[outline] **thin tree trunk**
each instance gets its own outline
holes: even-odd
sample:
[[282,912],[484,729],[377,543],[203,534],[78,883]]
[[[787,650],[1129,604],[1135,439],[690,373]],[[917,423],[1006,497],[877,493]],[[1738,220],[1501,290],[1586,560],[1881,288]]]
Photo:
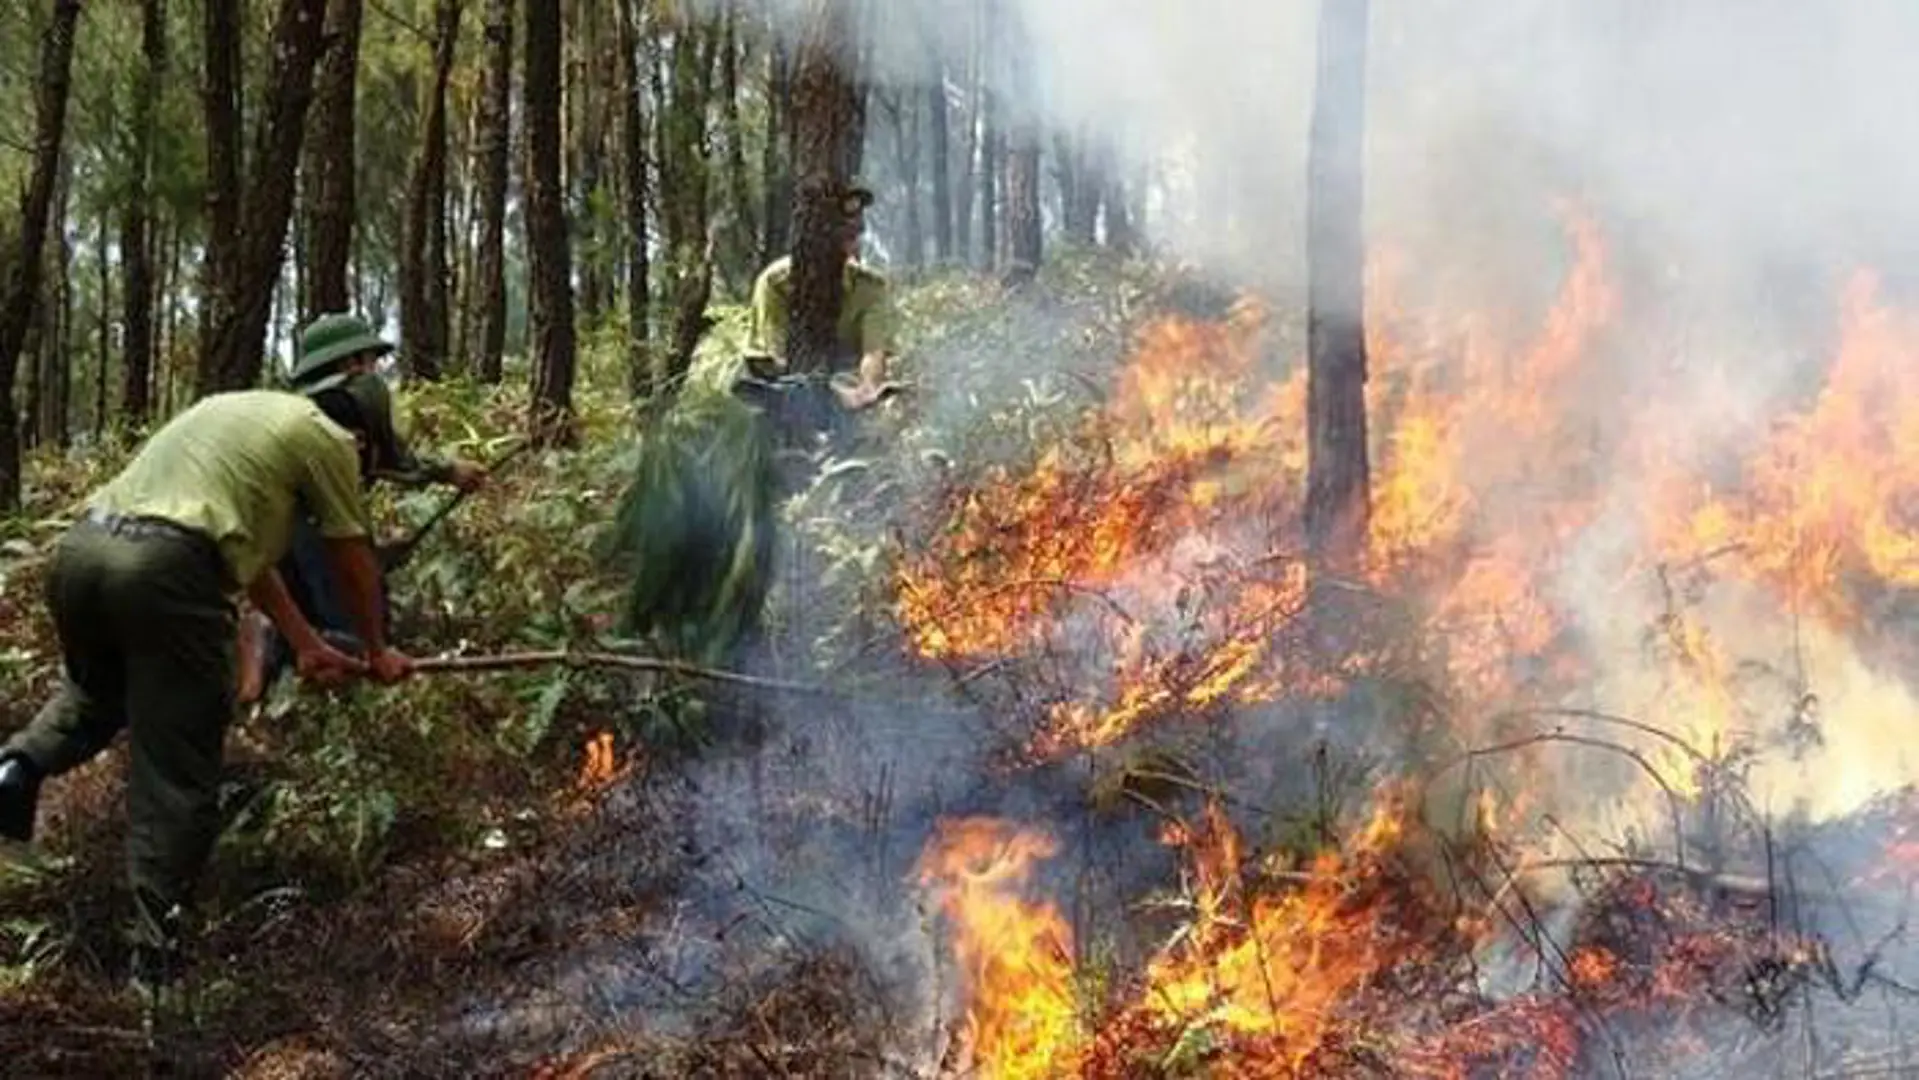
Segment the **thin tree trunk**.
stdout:
[[527,0],[525,11],[525,43],[523,105],[527,136],[526,224],[529,270],[529,310],[533,357],[533,389],[528,430],[537,445],[564,445],[573,440],[572,395],[575,363],[575,337],[570,247],[561,164],[561,127],[563,31],[559,7],[550,0]]
[[797,73],[794,104],[797,135],[795,229],[789,310],[789,357],[792,368],[800,372],[826,371],[835,366],[837,317],[843,297],[843,219],[838,196],[850,178],[850,143],[858,139],[858,79],[853,0],[817,0],[812,6]]
[[1040,201],[1041,147],[1037,118],[1031,104],[1034,93],[1030,44],[1021,24],[1002,25],[1000,43],[1008,74],[1008,91],[1002,100],[1011,134],[1006,160],[1005,241],[1003,247],[1015,280],[1027,280],[1038,271],[1042,252],[1042,210]]
[[446,361],[448,332],[446,244],[445,232],[447,173],[447,94],[455,57],[462,6],[460,0],[437,0],[432,81],[427,102],[420,151],[409,185],[402,259],[402,357],[410,376],[427,381],[439,379]]
[[510,177],[511,80],[515,0],[488,0],[484,32],[486,61],[480,140],[479,213],[481,222],[474,287],[479,325],[476,373],[481,382],[496,383],[501,380],[507,316],[504,253],[506,196]]
[[136,85],[132,124],[133,144],[132,180],[121,220],[120,241],[123,272],[123,419],[130,429],[137,430],[145,425],[151,412],[151,386],[155,353],[154,330],[153,201],[151,183],[158,130],[158,102],[163,89],[166,66],[166,0],[142,0],[142,69]]
[[738,30],[739,17],[737,3],[729,3],[725,17],[724,37],[721,46],[721,127],[725,134],[727,151],[726,170],[730,206],[725,279],[739,292],[741,284],[750,284],[756,268],[752,265],[759,231],[747,168],[745,138],[747,125],[742,122],[740,106],[740,71],[745,45]]
[[303,202],[306,261],[299,307],[302,324],[320,313],[352,310],[353,300],[348,271],[352,250],[356,217],[356,147],[355,98],[364,0],[330,0],[327,10],[325,51],[316,80],[313,130],[307,145],[304,178],[307,188]]
[[792,169],[793,128],[793,82],[792,61],[779,26],[770,27],[767,78],[768,119],[762,157],[763,198],[761,264],[769,263],[790,250],[791,218],[794,195]]
[[942,59],[935,55],[927,97],[931,162],[933,230],[935,260],[943,266],[954,258],[953,209],[949,155],[951,137],[949,123],[945,65]]
[[648,188],[645,117],[641,103],[646,92],[640,57],[640,38],[634,6],[642,0],[619,0],[619,34],[623,81],[621,133],[625,175],[625,211],[628,252],[626,263],[627,339],[628,386],[632,399],[650,398],[656,391],[651,343],[650,256],[648,246]]
[[[294,202],[294,178],[302,147],[315,67],[321,50],[325,0],[282,0],[272,32],[270,90],[256,132],[255,168],[240,203],[238,162],[229,158],[237,146],[237,41],[223,42],[212,30],[238,35],[236,0],[207,0],[209,24],[208,124],[212,175],[218,213],[210,214],[209,261],[214,277],[207,304],[196,390],[200,395],[254,386],[260,379],[270,305],[284,260],[287,229]],[[216,55],[228,56],[234,65],[213,62]]]
[[21,497],[20,444],[18,417],[13,405],[13,386],[23,346],[40,298],[40,280],[46,234],[51,224],[56,183],[59,177],[76,26],[81,0],[53,0],[53,16],[42,40],[37,96],[33,170],[21,206],[21,222],[9,280],[0,296],[0,512],[19,508]]
[[103,439],[108,427],[108,387],[111,350],[111,311],[112,263],[109,254],[112,249],[110,220],[103,212],[98,222],[98,247],[95,253],[98,276],[98,299],[96,304],[97,348],[94,394],[93,431],[97,439]]
[[1305,522],[1311,548],[1333,566],[1345,565],[1361,553],[1368,526],[1370,491],[1365,394],[1367,363],[1364,330],[1363,161],[1368,13],[1368,0],[1322,0],[1315,98],[1309,149],[1308,236],[1309,297],[1308,470]]
[[70,168],[63,166],[53,211],[54,241],[48,253],[54,264],[49,275],[54,302],[49,305],[51,323],[42,340],[43,385],[47,389],[42,398],[43,410],[39,443],[64,450],[70,445],[72,401],[74,294],[72,278],[73,247],[64,224],[69,218],[73,179]]

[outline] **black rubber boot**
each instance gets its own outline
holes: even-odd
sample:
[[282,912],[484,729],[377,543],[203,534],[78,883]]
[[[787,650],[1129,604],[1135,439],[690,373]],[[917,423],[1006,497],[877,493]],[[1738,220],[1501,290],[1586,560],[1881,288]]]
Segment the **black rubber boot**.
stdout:
[[31,842],[42,776],[40,771],[30,760],[19,754],[11,754],[0,758],[0,838],[26,843]]

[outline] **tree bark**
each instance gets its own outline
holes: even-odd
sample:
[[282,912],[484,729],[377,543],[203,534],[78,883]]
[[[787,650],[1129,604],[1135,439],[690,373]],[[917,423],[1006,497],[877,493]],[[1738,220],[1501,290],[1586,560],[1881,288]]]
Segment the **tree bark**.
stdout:
[[331,0],[327,11],[325,51],[316,80],[312,138],[307,140],[303,208],[306,264],[301,283],[299,314],[302,324],[323,312],[347,311],[353,308],[349,271],[356,219],[356,157],[355,94],[364,0]]
[[748,126],[742,121],[739,101],[741,90],[739,73],[746,48],[738,29],[739,18],[736,3],[729,3],[725,16],[725,26],[721,49],[721,128],[726,134],[726,176],[730,208],[725,265],[725,279],[737,286],[749,286],[757,269],[753,264],[759,232],[746,160],[745,134]]
[[95,309],[97,334],[95,364],[93,432],[97,438],[103,438],[108,429],[109,394],[108,387],[112,339],[111,296],[112,279],[111,240],[111,226],[107,215],[103,213],[98,220],[96,259],[98,297]]
[[1020,24],[1002,25],[1000,41],[1008,78],[1004,105],[1009,136],[1005,178],[1005,242],[1003,246],[1014,280],[1028,280],[1037,272],[1042,254],[1041,147],[1038,120],[1031,103],[1034,96],[1031,48]]
[[33,170],[22,203],[21,223],[6,289],[0,296],[0,511],[17,510],[21,501],[20,436],[13,400],[13,383],[25,340],[39,301],[45,239],[51,221],[56,183],[59,177],[76,26],[81,0],[53,0],[53,17],[42,40],[37,98]]
[[1368,527],[1370,490],[1365,394],[1367,363],[1364,330],[1363,163],[1368,12],[1368,0],[1322,0],[1314,109],[1309,145],[1308,236],[1309,299],[1308,466],[1305,525],[1311,549],[1330,567],[1346,566],[1361,553]]
[[[236,0],[207,0],[209,33],[208,113],[211,196],[220,212],[210,214],[208,261],[214,277],[207,301],[196,392],[200,395],[255,386],[261,377],[269,311],[282,264],[315,67],[322,47],[325,0],[281,0],[272,33],[270,88],[256,132],[252,174],[241,201],[237,155],[238,109],[238,17]],[[214,31],[233,36],[224,42]]]
[[525,11],[525,46],[523,88],[523,112],[527,140],[526,225],[529,271],[529,317],[533,359],[533,391],[528,421],[531,440],[538,446],[568,445],[573,439],[572,393],[576,350],[566,196],[561,169],[562,147],[561,123],[563,31],[559,5],[551,0],[527,0]]
[[943,266],[954,257],[953,208],[949,155],[951,137],[944,61],[935,56],[927,93],[934,250],[935,261]]
[[763,188],[761,264],[770,263],[790,249],[793,199],[792,150],[794,145],[792,60],[779,27],[770,25],[767,76],[768,117],[761,166]]
[[623,83],[621,133],[626,197],[625,211],[628,252],[626,261],[627,356],[629,394],[635,401],[652,396],[656,391],[651,344],[650,256],[648,242],[648,186],[645,117],[641,102],[646,91],[640,58],[640,38],[634,6],[642,0],[619,0],[619,33]]
[[402,263],[402,358],[409,376],[430,382],[440,377],[446,361],[449,327],[445,226],[447,178],[447,94],[455,58],[462,7],[460,0],[437,0],[436,9],[432,83],[426,105],[420,152],[409,184]]
[[496,383],[501,380],[507,316],[504,251],[506,198],[510,175],[511,87],[515,0],[487,0],[484,35],[486,60],[481,123],[479,192],[480,238],[474,282],[471,289],[477,307],[479,330],[475,373],[482,382]]
[[789,363],[796,372],[830,371],[835,359],[837,318],[843,297],[843,227],[838,195],[850,178],[851,143],[858,139],[858,75],[853,0],[815,0],[811,7],[795,84],[796,157],[795,231],[789,307]]
[[151,185],[158,128],[158,102],[163,89],[167,58],[165,0],[142,0],[142,69],[136,81],[132,123],[133,147],[132,180],[121,220],[120,239],[124,280],[122,304],[124,322],[122,416],[129,428],[137,430],[145,425],[151,413],[155,349],[154,330],[153,199]]

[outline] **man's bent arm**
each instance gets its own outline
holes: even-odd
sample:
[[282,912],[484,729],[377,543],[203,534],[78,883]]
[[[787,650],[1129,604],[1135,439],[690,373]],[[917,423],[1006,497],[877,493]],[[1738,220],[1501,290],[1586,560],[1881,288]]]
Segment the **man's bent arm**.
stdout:
[[365,537],[326,539],[327,553],[333,570],[343,585],[350,611],[368,656],[376,654],[387,648],[380,585],[381,572],[371,543]]
[[248,587],[248,597],[256,607],[270,618],[296,653],[306,653],[324,644],[317,631],[292,599],[277,568],[267,567]]

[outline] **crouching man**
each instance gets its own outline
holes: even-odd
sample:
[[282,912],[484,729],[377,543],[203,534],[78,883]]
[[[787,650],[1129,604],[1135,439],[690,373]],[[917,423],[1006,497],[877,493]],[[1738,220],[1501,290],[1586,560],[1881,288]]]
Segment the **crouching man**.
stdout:
[[[60,538],[50,564],[46,598],[62,653],[63,683],[31,723],[0,747],[0,838],[30,841],[40,785],[97,757],[124,728],[129,739],[127,870],[133,903],[133,980],[150,1007],[168,1000],[182,969],[184,938],[194,890],[220,830],[217,801],[226,729],[235,709],[235,601],[242,592],[275,622],[292,646],[301,677],[325,682],[362,674],[390,684],[409,676],[413,662],[385,642],[369,518],[360,496],[361,476],[383,451],[376,425],[341,426],[300,395],[258,389],[204,397],[156,432],[120,474],[90,496],[82,517]],[[311,512],[349,599],[366,652],[354,658],[329,646],[293,603],[273,566],[286,550],[296,518]]]
[[[377,451],[360,476],[363,491],[378,479],[408,487],[442,483],[470,492],[488,481],[487,468],[469,459],[416,454],[397,433],[390,393],[377,368],[380,359],[395,349],[363,319],[346,313],[327,313],[318,317],[302,329],[299,351],[289,377],[293,391],[313,401],[325,415],[349,429],[370,431],[369,442]],[[276,565],[289,594],[304,616],[327,640],[354,653],[364,646],[353,630],[350,608],[314,516],[304,512],[295,520],[288,549]],[[258,700],[295,658],[289,637],[249,613],[239,635],[239,701],[244,706]],[[385,579],[378,580],[383,626],[389,613]]]

